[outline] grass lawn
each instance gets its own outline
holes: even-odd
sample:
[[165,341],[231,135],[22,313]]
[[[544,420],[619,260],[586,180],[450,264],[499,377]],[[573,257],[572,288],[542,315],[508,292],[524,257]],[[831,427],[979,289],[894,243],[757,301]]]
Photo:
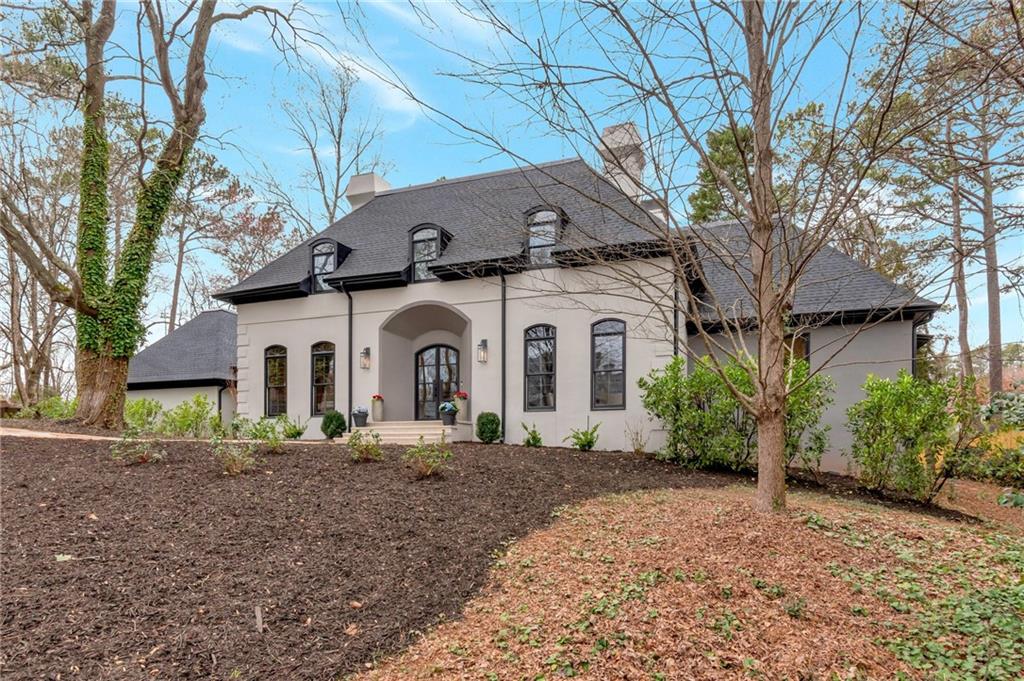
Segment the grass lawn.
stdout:
[[356,672],[383,678],[551,679],[584,672],[595,678],[687,678],[892,676],[899,668],[912,678],[972,664],[976,677],[1017,678],[1024,649],[1024,547],[1019,530],[805,491],[791,494],[791,510],[781,518],[765,518],[750,511],[751,490],[742,477],[693,473],[628,455],[456,444],[452,469],[440,478],[416,481],[391,447],[381,463],[352,464],[341,445],[289,445],[286,454],[266,457],[255,472],[234,478],[224,476],[205,443],[169,442],[164,463],[127,467],[111,461],[106,442],[6,437],[0,459],[3,561],[0,570],[0,678],[341,678]]

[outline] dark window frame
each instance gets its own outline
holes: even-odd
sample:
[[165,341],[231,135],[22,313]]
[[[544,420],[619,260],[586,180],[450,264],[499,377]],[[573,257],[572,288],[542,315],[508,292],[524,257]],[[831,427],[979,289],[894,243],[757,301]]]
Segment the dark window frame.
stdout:
[[[557,407],[557,329],[554,325],[543,323],[531,325],[524,330],[523,359],[523,404],[525,412],[555,412]],[[548,372],[529,373],[529,346],[531,342],[550,341],[552,346],[552,370]],[[547,376],[551,375],[552,397],[552,406],[533,407],[529,406],[529,377],[534,376]],[[550,329],[550,336],[539,338],[530,338],[526,335],[535,329]]]
[[[328,239],[320,239],[310,244],[310,257],[311,293],[315,294],[324,293],[330,291],[331,287],[325,283],[321,286],[319,282],[318,276],[325,276],[338,268],[338,244],[332,240]],[[328,261],[331,266],[329,270],[318,275],[317,268],[317,259],[325,256],[328,258]],[[325,245],[331,248],[331,253],[317,253],[318,248]]]
[[[426,263],[435,262],[440,256],[442,252],[442,231],[440,227],[434,224],[426,223],[416,227],[410,231],[409,243],[410,265],[410,282],[415,283],[430,281],[438,281],[437,277],[432,275],[422,278],[416,277],[416,265],[419,263]],[[433,240],[436,248],[434,258],[417,260],[415,248],[417,242],[425,242]],[[436,235],[431,239],[416,239],[417,235],[427,230],[433,230]]]
[[[283,414],[287,415],[287,402],[288,398],[287,391],[288,352],[285,346],[279,344],[275,344],[266,347],[264,350],[264,416],[271,418],[279,416]],[[269,367],[271,360],[283,360],[284,364],[284,382],[279,385],[271,385]],[[280,388],[284,390],[284,410],[280,412],[270,413],[270,390],[273,388]],[[282,351],[278,354],[271,354],[271,351],[279,349]]]
[[[626,339],[627,325],[623,320],[616,318],[603,318],[592,323],[590,333],[591,359],[590,372],[591,394],[591,411],[606,411],[625,410],[627,402],[627,365],[626,356],[627,346]],[[596,374],[611,374],[621,372],[623,385],[621,405],[608,405],[598,406],[595,402]],[[596,349],[596,338],[608,336],[621,336],[622,354],[621,369],[607,369],[597,370],[596,365],[597,356]],[[615,322],[622,325],[622,331],[596,333],[597,326],[607,322]]]
[[[533,253],[543,248],[553,249],[561,238],[567,221],[564,212],[557,207],[545,205],[532,208],[525,215],[525,238],[523,244],[527,268],[539,268],[556,267],[557,263],[551,253],[549,261],[539,262],[535,260]],[[550,244],[530,245],[534,235],[532,230],[535,224],[540,225],[554,224],[554,232]],[[552,213],[556,218],[551,221],[534,221],[536,216],[546,212]]]
[[[337,384],[336,369],[337,367],[336,346],[333,342],[327,341],[318,341],[310,346],[310,395],[311,399],[310,408],[310,416],[323,416],[327,411],[318,412],[316,408],[316,389],[320,386],[331,386],[333,389],[334,402],[337,406]],[[331,356],[331,361],[335,375],[334,383],[316,383],[315,365],[317,356]],[[315,350],[316,347],[323,344],[329,345],[331,350]]]

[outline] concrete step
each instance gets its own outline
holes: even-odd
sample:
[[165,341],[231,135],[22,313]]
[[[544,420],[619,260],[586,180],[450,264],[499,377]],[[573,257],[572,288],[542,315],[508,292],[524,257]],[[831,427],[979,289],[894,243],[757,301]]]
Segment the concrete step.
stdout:
[[[380,435],[382,444],[409,445],[417,444],[422,436],[425,443],[433,443],[440,442],[443,434],[447,441],[453,441],[456,428],[452,426],[445,426],[439,421],[386,421],[361,427],[354,427],[353,432],[358,431],[366,433],[375,432]],[[348,435],[340,439],[343,443],[347,441]]]

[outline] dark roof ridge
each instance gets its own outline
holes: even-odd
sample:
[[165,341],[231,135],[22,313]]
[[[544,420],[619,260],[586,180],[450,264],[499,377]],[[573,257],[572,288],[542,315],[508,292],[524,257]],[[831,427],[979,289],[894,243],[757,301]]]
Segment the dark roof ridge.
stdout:
[[582,157],[577,156],[536,164],[530,164],[523,166],[516,166],[509,168],[453,178],[389,189],[376,194],[374,198],[405,192],[426,189],[444,185],[453,185],[465,182],[494,177],[507,174],[551,167],[564,164],[583,161]]

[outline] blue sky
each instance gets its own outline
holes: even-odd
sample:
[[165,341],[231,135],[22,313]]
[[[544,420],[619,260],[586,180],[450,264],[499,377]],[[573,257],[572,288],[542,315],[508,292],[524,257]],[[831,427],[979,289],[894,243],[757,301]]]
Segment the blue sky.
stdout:
[[[420,97],[454,118],[507,134],[508,145],[528,160],[537,163],[578,154],[571,144],[538,127],[519,125],[525,117],[502,100],[445,73],[465,71],[465,63],[448,51],[483,55],[495,42],[494,33],[456,8],[439,2],[428,6],[438,26],[427,30],[406,2],[362,2],[363,20],[372,48],[348,37],[335,4],[309,4],[323,33],[332,36],[337,47],[321,52],[307,49],[305,57],[325,71],[337,59],[355,68],[360,76],[354,113],[359,117],[381,118],[385,131],[381,157],[391,164],[386,178],[395,187],[505,168],[515,164],[512,160],[440,123],[436,114],[429,114],[374,72],[397,75]],[[216,152],[222,163],[243,176],[266,163],[284,184],[296,179],[296,142],[287,130],[279,102],[296,97],[300,76],[286,67],[268,39],[266,25],[257,18],[244,23],[232,22],[219,26],[209,56],[216,77],[210,78],[205,133],[223,141]],[[835,88],[839,78],[826,47],[820,58],[821,67],[803,78],[804,98],[814,98]],[[1003,300],[1004,342],[1024,339],[1023,303],[1018,296],[1006,295]],[[980,276],[971,281],[972,338],[976,344],[985,338],[984,287]],[[1002,259],[1019,258],[1024,251],[1024,234],[1001,243]],[[539,27],[538,18],[529,15],[531,5],[500,5],[502,11],[522,17],[527,26]],[[134,40],[134,11],[132,7],[119,23],[120,40]],[[937,330],[950,333],[955,325],[949,315],[941,315]],[[1016,200],[1024,203],[1024,189],[1018,187]],[[159,295],[152,306],[160,307]]]

